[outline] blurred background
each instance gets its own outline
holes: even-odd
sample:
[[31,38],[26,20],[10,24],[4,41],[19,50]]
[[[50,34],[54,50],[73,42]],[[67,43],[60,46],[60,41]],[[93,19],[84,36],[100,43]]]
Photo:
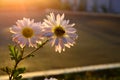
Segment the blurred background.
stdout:
[[[76,42],[75,46],[70,49],[66,49],[66,51],[61,54],[59,54],[54,51],[54,47],[51,48],[50,44],[45,45],[45,47],[36,53],[39,53],[34,57],[26,60],[20,63],[20,66],[23,66],[27,68],[26,72],[43,71],[48,70],[70,68],[77,67],[81,67],[95,65],[100,65],[118,63],[120,67],[120,14],[120,0],[0,0],[0,68],[5,66],[8,65],[12,67],[13,63],[10,59],[8,47],[8,44],[12,44],[11,35],[10,31],[9,33],[9,28],[14,25],[16,21],[25,17],[32,19],[35,19],[35,22],[42,21],[50,12],[54,12],[56,14],[61,14],[65,13],[65,19],[69,19],[71,24],[72,23],[76,23],[75,27],[77,30],[78,38]],[[98,77],[101,79],[97,79],[93,79],[95,80],[120,80],[120,68],[116,69],[118,70],[114,69],[107,70],[100,72],[85,72],[85,76],[87,73],[87,77],[94,75]],[[0,72],[0,76],[6,74],[1,71]],[[66,79],[73,75],[65,75]],[[83,79],[67,79],[70,80],[83,80]],[[32,50],[34,48],[30,49],[26,51],[26,53]],[[111,79],[111,76],[115,78],[115,79]],[[103,79],[100,78],[102,74]],[[77,78],[80,76],[78,75],[77,74]],[[91,80],[89,79],[84,79],[86,80]],[[118,79],[116,79],[117,75]],[[38,80],[40,79],[36,79],[34,80]],[[84,73],[81,74],[84,75]],[[110,79],[107,78],[109,77]]]
[[108,13],[120,13],[120,0],[0,0],[0,10],[15,10],[13,11],[18,10],[42,10],[47,8],[48,10],[48,8],[57,9],[65,10],[80,11],[93,12]]

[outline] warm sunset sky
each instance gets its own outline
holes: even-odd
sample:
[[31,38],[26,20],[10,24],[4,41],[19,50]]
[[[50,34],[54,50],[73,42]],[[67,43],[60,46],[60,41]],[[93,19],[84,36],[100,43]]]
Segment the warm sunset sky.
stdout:
[[[25,4],[29,4],[33,2],[33,0],[0,0],[0,3],[3,5],[13,5],[20,4],[18,5],[25,3]],[[35,0],[37,1],[39,0]]]
[[13,9],[22,9],[26,7],[27,8],[33,7],[34,8],[39,6],[45,8],[43,7],[48,7],[52,6],[52,7],[56,5],[58,5],[60,0],[0,0],[0,8]]

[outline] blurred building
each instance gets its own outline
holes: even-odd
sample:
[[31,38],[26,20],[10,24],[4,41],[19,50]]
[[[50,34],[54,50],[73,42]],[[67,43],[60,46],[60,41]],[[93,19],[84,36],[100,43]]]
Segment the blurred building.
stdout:
[[98,12],[103,12],[116,13],[120,13],[120,0],[87,0],[86,3],[87,1],[86,5],[87,3],[86,10],[86,11],[93,12],[93,11]]
[[71,9],[74,11],[80,11],[78,10],[82,11],[95,12],[102,12],[100,13],[104,12],[115,13],[120,13],[120,0],[61,0],[62,3],[68,3],[69,4]]
[[62,3],[68,3],[70,7],[73,11],[77,11],[79,9],[80,3],[82,1],[78,0],[61,0]]

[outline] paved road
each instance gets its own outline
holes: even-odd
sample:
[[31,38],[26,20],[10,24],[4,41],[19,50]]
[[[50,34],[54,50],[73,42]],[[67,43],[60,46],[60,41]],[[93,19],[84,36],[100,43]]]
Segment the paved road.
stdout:
[[[19,66],[24,66],[27,68],[27,72],[36,71],[48,70],[53,69],[58,69],[70,67],[75,67],[84,66],[101,64],[114,63],[119,63],[120,61],[120,16],[114,15],[95,14],[81,13],[63,12],[66,14],[66,19],[70,19],[72,23],[76,23],[75,29],[76,27],[79,37],[77,41],[76,39],[76,45],[70,49],[67,49],[66,47],[66,51],[60,54],[55,52],[54,53],[54,48],[51,49],[51,46],[48,44],[38,51],[35,57],[25,60],[19,64],[21,65]],[[8,47],[7,49],[8,44],[12,43],[11,40],[11,35],[8,30],[8,28],[14,24],[16,24],[15,23],[17,19],[21,19],[24,17],[34,18],[36,22],[37,21],[42,21],[43,18],[45,18],[45,14],[47,14],[50,12],[40,11],[31,11],[11,12],[2,12],[1,10],[0,15],[0,30],[1,28],[0,35],[0,67],[8,65],[12,65],[12,62],[10,62],[9,54]],[[60,11],[58,11],[55,13],[64,13]],[[26,51],[26,53],[31,50],[30,49]],[[0,72],[0,74],[5,74],[1,72]]]

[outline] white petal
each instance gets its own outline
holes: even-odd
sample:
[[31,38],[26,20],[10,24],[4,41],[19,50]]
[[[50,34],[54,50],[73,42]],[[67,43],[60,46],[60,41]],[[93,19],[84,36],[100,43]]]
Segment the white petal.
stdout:
[[61,20],[60,15],[59,13],[56,18],[56,23],[58,27],[60,24],[60,18]]
[[66,24],[69,24],[69,20],[65,21],[68,23]]
[[[33,26],[34,23],[35,25],[34,20],[33,18],[30,22],[30,19],[29,22],[28,26]],[[37,25],[39,25],[38,23]]]
[[63,20],[61,23],[61,24],[63,27],[66,26],[67,23],[66,20]]
[[30,39],[28,39],[28,44],[26,44],[30,47],[33,47],[33,45]]
[[27,40],[23,38],[18,38],[18,41],[20,42],[18,42],[22,48],[26,45]]
[[20,28],[14,25],[14,26],[10,28],[10,32],[15,34],[20,32],[22,30]]
[[28,27],[30,23],[30,20],[26,18],[23,18],[24,27]]
[[68,44],[69,43],[74,44],[74,40],[70,38],[66,38]]
[[19,37],[21,37],[21,35],[19,34],[13,34],[12,37],[13,37],[12,40],[16,42],[17,42]]
[[22,28],[24,25],[23,21],[21,20],[17,20],[16,25],[17,23],[17,26]]
[[74,28],[67,28],[66,31],[68,33],[75,33],[76,31],[76,29]]
[[42,28],[51,27],[50,25],[45,22],[43,22],[43,26],[45,27]]
[[34,35],[38,35],[41,34],[42,30],[39,26],[35,25],[34,27],[34,25],[31,27],[34,32]]
[[58,49],[58,46],[55,46],[55,50],[57,53]]
[[48,37],[54,36],[53,35],[53,33],[51,32],[47,32],[43,34],[43,36]]
[[44,80],[50,80],[46,78],[45,78]]
[[56,38],[55,40],[55,38],[51,38],[50,40],[51,46],[54,46]]
[[67,42],[66,38],[63,37],[62,39],[64,44],[67,44]]
[[75,23],[74,23],[70,25],[73,26],[71,27],[75,26]]
[[74,40],[77,39],[78,35],[75,33],[67,33],[68,36]]
[[69,44],[65,44],[66,47],[70,48],[70,45]]
[[47,27],[55,25],[53,24],[49,21],[45,19],[44,20],[43,24],[47,25]]
[[62,50],[62,49],[60,45],[56,45],[55,48],[56,53],[58,51],[60,54]]
[[63,50],[64,52],[65,48],[64,43],[62,38],[61,40],[60,38],[59,44],[61,48],[61,50]]
[[59,43],[59,38],[56,38],[55,41],[54,45],[56,45],[56,47]]
[[55,17],[54,13],[50,13],[51,17],[51,19],[54,23],[55,21]]
[[42,31],[47,32],[51,32],[52,30],[52,28],[48,27],[42,29],[44,30]]
[[62,49],[60,45],[59,46],[58,52],[61,53]]
[[37,38],[33,37],[29,39],[29,46],[37,48],[37,43],[36,45]]
[[52,23],[50,24],[54,24],[55,26],[55,22],[54,18],[48,15],[47,16],[48,20]]
[[64,12],[61,17],[61,21],[63,21],[65,14],[64,16]]

